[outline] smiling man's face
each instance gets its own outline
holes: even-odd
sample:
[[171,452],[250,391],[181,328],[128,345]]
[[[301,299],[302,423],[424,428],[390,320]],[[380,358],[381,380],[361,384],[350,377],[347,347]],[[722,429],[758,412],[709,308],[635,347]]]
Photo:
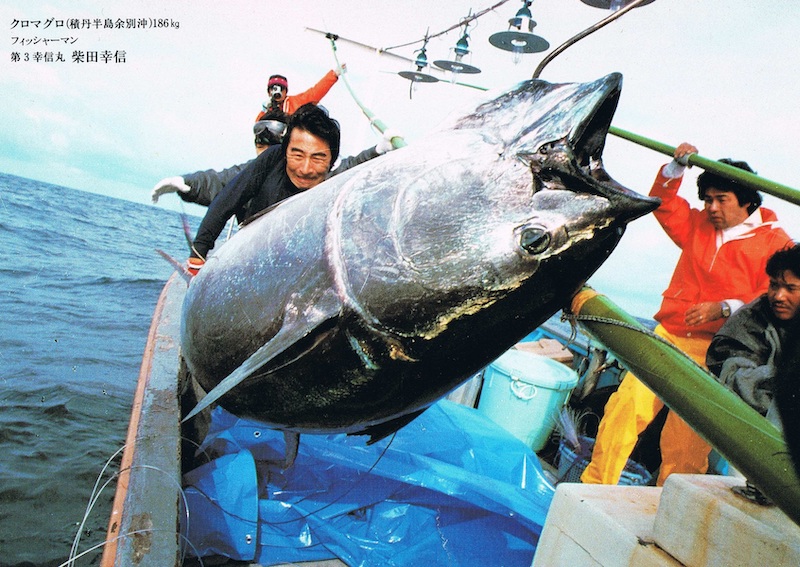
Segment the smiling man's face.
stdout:
[[291,132],[289,142],[286,148],[286,172],[293,185],[300,190],[310,189],[325,180],[330,169],[331,161],[331,152],[329,144],[321,138],[305,130],[295,127]]

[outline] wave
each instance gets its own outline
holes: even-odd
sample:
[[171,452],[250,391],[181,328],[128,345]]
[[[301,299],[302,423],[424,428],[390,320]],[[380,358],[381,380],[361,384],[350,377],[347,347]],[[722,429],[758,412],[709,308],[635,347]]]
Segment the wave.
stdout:
[[[107,460],[123,442],[151,317],[161,289],[173,269],[154,250],[159,247],[178,257],[187,252],[179,215],[163,210],[0,173],[2,212],[0,219],[0,313],[0,351],[2,358],[0,401],[0,452],[4,456],[0,470],[0,537],[3,551],[2,566],[31,560],[27,565],[60,565],[68,552],[77,522],[82,518],[95,478]],[[96,542],[103,540],[114,487],[110,487],[87,524]]]

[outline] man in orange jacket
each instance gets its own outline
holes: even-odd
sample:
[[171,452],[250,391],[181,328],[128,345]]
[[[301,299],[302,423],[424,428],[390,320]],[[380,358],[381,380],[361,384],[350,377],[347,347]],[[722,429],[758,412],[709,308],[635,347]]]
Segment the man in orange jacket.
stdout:
[[268,93],[271,99],[262,105],[262,111],[256,116],[256,122],[268,119],[279,120],[285,124],[289,116],[302,106],[308,103],[319,103],[346,70],[346,65],[342,65],[334,70],[328,71],[318,83],[307,90],[296,95],[288,96],[288,81],[285,76],[277,74],[270,77],[268,81]]
[[[654,317],[658,323],[655,333],[674,344],[703,367],[712,337],[732,312],[766,292],[769,284],[765,268],[768,257],[792,242],[788,234],[776,225],[777,218],[774,212],[761,206],[761,197],[757,191],[710,172],[703,172],[697,179],[698,195],[704,203],[704,210],[692,209],[687,201],[677,195],[689,155],[698,151],[692,144],[682,143],[675,151],[673,160],[659,171],[649,195],[662,198],[662,204],[654,213],[665,232],[682,251],[658,313]],[[641,434],[663,407],[663,402],[632,374],[627,373],[616,392],[609,398],[599,428],[591,460],[581,477],[583,483],[616,484]],[[704,474],[708,467],[709,446],[676,414],[669,412],[660,439],[662,462],[657,482],[660,487],[671,472]],[[719,161],[752,172],[746,162]]]

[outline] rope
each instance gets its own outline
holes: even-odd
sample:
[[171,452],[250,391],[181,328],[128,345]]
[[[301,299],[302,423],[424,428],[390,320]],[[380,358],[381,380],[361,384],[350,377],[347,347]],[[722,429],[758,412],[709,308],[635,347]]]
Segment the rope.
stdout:
[[686,356],[684,352],[674,344],[650,330],[638,324],[633,324],[611,318],[591,315],[579,315],[562,311],[562,320],[567,321],[572,325],[573,334],[568,342],[572,343],[575,337],[576,323],[583,322],[591,322],[612,325],[639,333],[654,339],[663,344],[669,347],[676,352]]
[[[355,93],[346,77],[345,73],[341,73],[340,77],[343,81],[349,93],[369,121],[371,126],[375,128],[383,135],[388,128],[374,113],[361,102]],[[333,53],[337,68],[341,69],[341,65],[338,58],[336,43],[337,36],[327,32],[326,37],[330,40]],[[395,149],[403,147],[407,145],[404,139],[400,136],[392,136],[391,143]]]

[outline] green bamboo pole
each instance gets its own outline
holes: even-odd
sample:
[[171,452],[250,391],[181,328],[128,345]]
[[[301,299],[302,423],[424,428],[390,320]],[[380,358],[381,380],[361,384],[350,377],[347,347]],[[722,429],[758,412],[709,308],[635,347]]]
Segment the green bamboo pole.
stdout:
[[631,372],[658,395],[666,405],[688,423],[750,481],[780,507],[792,520],[800,525],[800,482],[795,473],[784,439],[777,429],[736,395],[716,381],[713,376],[676,348],[651,334],[635,319],[605,297],[586,287],[573,302],[573,310],[580,324],[612,353]]
[[[688,161],[689,165],[696,165],[708,171],[734,180],[740,183],[782,199],[796,205],[800,205],[800,191],[782,184],[762,178],[757,175],[723,163],[703,157],[697,154],[691,154]],[[676,148],[613,126],[609,128],[609,133],[648,148],[672,157]]]
[[[372,111],[363,104],[356,95],[344,73],[340,77],[344,83],[350,94],[353,99],[373,126],[383,134],[387,131],[387,126],[379,119],[375,115]],[[330,40],[337,67],[341,68],[337,53],[336,40],[336,36],[332,34],[326,34],[326,37]],[[393,136],[391,139],[392,146],[396,149],[406,146],[407,144],[401,136]]]

